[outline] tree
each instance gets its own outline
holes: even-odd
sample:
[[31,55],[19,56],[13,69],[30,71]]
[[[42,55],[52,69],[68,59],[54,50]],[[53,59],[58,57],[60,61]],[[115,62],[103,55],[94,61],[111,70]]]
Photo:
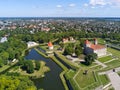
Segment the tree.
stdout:
[[86,61],[86,65],[88,65],[92,64],[92,63],[96,58],[97,60],[97,54],[95,53],[90,54],[86,55],[85,60]]
[[78,49],[75,49],[75,53],[78,57],[81,53],[82,52]]
[[0,58],[0,66],[1,68],[4,64],[3,65],[3,60],[4,59]]
[[34,69],[33,62],[31,60],[27,60],[25,61],[24,62],[24,66],[23,64],[22,69],[27,71],[27,73],[34,73]]
[[74,45],[72,44],[70,44],[66,46],[64,52],[65,55],[70,55],[74,53]]
[[75,49],[75,54],[78,56],[83,53],[82,47],[79,45],[77,45]]
[[0,55],[3,60],[3,64],[6,65],[7,65],[9,56],[9,53],[5,51],[4,50],[1,54],[0,52]]
[[92,60],[90,59],[88,55],[85,57],[86,66],[87,65],[91,65],[92,64]]
[[24,76],[25,77],[21,76],[13,76],[15,77],[11,76],[7,76],[4,75],[0,76],[0,83],[2,83],[0,86],[0,90],[37,90],[35,86],[34,85],[34,84],[28,77]]
[[35,69],[38,70],[40,69],[40,62],[36,60],[35,63]]
[[71,55],[73,52],[73,48],[71,47],[66,47],[64,53],[66,55]]

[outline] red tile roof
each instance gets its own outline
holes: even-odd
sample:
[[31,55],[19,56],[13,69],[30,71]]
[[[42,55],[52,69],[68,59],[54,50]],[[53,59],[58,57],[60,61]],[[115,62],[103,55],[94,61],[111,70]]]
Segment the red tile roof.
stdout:
[[50,41],[48,44],[49,47],[52,47],[53,45]]
[[96,50],[105,48],[105,46],[103,45],[97,45],[91,44],[90,48],[93,48],[91,49]]
[[[100,44],[94,45],[96,44],[91,44],[91,41],[90,43],[87,39],[85,42],[85,44],[90,44],[90,48],[94,50],[102,49],[106,47],[103,45],[98,45]],[[98,39],[93,39],[96,40]]]

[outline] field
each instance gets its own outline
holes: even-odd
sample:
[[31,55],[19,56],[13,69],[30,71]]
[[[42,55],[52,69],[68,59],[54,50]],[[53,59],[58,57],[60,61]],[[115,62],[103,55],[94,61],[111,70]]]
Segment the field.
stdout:
[[97,38],[99,44],[105,44],[105,40],[101,38]]
[[105,85],[109,83],[110,81],[107,76],[108,75],[100,75],[99,77],[102,83],[102,85]]
[[73,78],[76,72],[70,69],[65,75],[67,79],[69,79]]
[[98,58],[99,61],[103,63],[107,61],[112,60],[112,57],[110,56],[105,56],[107,57]]
[[80,70],[80,72],[79,70],[75,76],[74,77],[75,82],[76,80],[76,84],[78,84],[78,86],[81,90],[85,89],[86,90],[88,88],[94,87],[94,85],[97,81],[97,77],[96,77],[94,72],[90,70],[91,71],[87,71],[89,72],[85,75],[84,73],[85,71],[84,70]]
[[9,72],[16,72],[22,74],[20,75],[32,76],[37,77],[41,77],[45,75],[43,74],[51,70],[50,69],[50,68],[45,65],[47,64],[43,61],[40,61],[40,68],[37,72],[37,70],[33,71],[35,72],[31,74],[26,73],[26,71],[23,71],[19,66],[18,68],[16,67],[10,70]]
[[113,68],[120,66],[120,60],[116,60],[112,61],[108,63],[106,63],[107,66]]
[[9,65],[4,65],[1,69],[0,67],[0,72],[1,72],[9,68],[10,67],[12,66]]
[[107,48],[108,52],[112,53],[113,56],[120,59],[120,51],[115,49],[109,48]]

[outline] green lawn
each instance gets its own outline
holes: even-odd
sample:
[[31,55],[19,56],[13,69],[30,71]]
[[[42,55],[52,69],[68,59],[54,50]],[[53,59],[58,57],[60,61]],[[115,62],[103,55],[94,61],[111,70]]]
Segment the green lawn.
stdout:
[[97,38],[99,44],[105,44],[105,40],[101,38]]
[[2,72],[15,65],[17,62],[13,62],[15,63],[11,63],[11,65],[5,65],[2,67],[0,67],[0,72]]
[[120,66],[120,60],[115,60],[113,61],[112,61],[108,63],[106,63],[107,66],[111,68],[114,68]]
[[73,69],[79,69],[80,66],[76,63],[74,63],[69,60],[63,55],[58,52],[55,52],[56,56],[60,59],[67,64]]
[[113,60],[113,61],[106,63],[105,64],[109,67],[107,67],[103,69],[98,71],[101,72],[105,71],[115,68],[120,67],[120,60]]
[[82,74],[84,73],[84,70],[80,70],[76,77],[75,78],[76,82],[79,84],[80,88],[85,88],[89,85],[91,85],[96,82],[95,76],[94,75],[92,71],[88,71],[87,75]]
[[101,62],[105,62],[113,59],[112,58],[111,56],[107,56],[105,57],[99,58],[97,59]]
[[48,50],[48,46],[46,45],[40,45],[40,49],[41,48],[46,51]]
[[97,66],[88,68],[90,69],[88,70],[92,70],[97,71],[101,69],[103,67],[100,65]]
[[112,53],[113,55],[114,56],[120,58],[120,51],[112,48],[107,48],[108,52]]
[[69,79],[73,78],[76,72],[70,69],[65,75],[67,79]]
[[[50,68],[45,65],[47,64],[43,61],[38,62],[40,63],[40,69],[38,70],[34,70],[34,73],[30,74],[23,70],[19,67],[15,67],[8,72],[16,72],[22,74],[20,75],[30,76],[31,78],[31,76],[39,78],[45,75],[46,72],[50,71]],[[34,61],[33,62],[34,64]]]
[[1,72],[9,68],[11,66],[9,65],[4,65],[4,66],[0,68],[0,72]]
[[79,64],[82,69],[88,69],[92,67],[93,66],[98,65],[95,63],[91,63],[93,64],[89,65],[88,66],[83,63],[81,63]]
[[101,75],[99,76],[102,83],[103,86],[104,84],[104,86],[108,84],[110,81],[107,76],[108,75]]

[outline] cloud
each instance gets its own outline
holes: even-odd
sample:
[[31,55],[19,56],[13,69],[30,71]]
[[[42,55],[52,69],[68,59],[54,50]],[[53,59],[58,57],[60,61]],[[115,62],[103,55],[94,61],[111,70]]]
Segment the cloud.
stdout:
[[120,0],[111,0],[112,6],[119,7],[120,7]]
[[56,7],[58,8],[62,8],[62,5],[57,5]]
[[85,7],[89,6],[86,2],[84,5]]
[[95,7],[94,6],[90,7],[94,9]]
[[120,0],[89,0],[89,3],[88,4],[92,6],[104,6],[108,5],[111,6],[119,6],[120,8]]
[[90,0],[89,4],[93,6],[98,5],[102,5],[103,6],[108,4],[109,3],[104,0]]
[[72,3],[68,5],[70,6],[68,7],[75,7],[77,5],[73,3]]

